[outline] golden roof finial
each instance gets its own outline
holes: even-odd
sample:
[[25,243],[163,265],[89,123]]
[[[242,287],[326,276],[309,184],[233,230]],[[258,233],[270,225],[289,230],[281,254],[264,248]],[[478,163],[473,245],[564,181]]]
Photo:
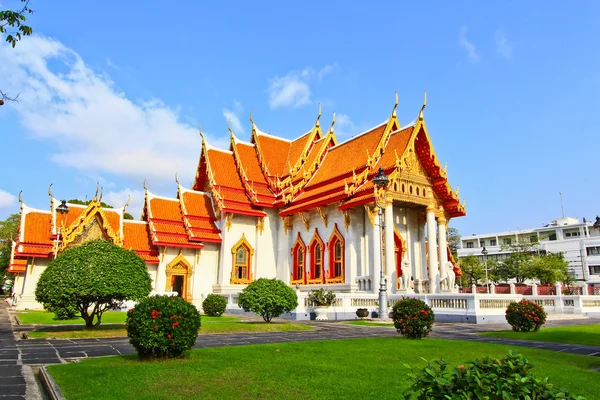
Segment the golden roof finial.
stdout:
[[175,181],[178,185],[179,186],[180,184],[178,180],[178,172],[176,172],[175,175]]
[[23,204],[22,195],[22,189],[18,194],[18,199],[19,203]]
[[99,202],[103,201],[102,200],[103,194],[103,187],[100,187],[100,195],[98,201]]
[[230,117],[227,122],[228,122],[228,131],[229,131],[231,135],[233,135],[233,131],[232,131],[230,123],[231,119]]
[[424,118],[424,112],[423,114],[425,107],[426,109],[427,97],[426,92],[424,92],[424,98],[423,105],[419,113],[419,119],[421,122]]
[[146,191],[148,191],[148,189],[146,185],[146,178],[144,178],[143,185],[143,189]]
[[250,121],[253,127],[254,127],[255,124],[253,120],[252,111],[253,111],[251,108],[250,113]]
[[52,199],[53,197],[53,193],[52,195],[51,189],[53,185],[53,183],[51,183],[48,188],[48,194]]
[[457,199],[459,196],[460,190],[460,186],[458,185],[457,184],[456,193]]
[[316,121],[315,126],[320,126],[320,120],[322,113],[322,107],[320,103],[319,105],[319,111],[318,116]]
[[332,132],[335,124],[336,122],[336,114],[334,111],[333,115],[333,119],[330,127],[329,132]]
[[97,182],[97,185],[94,197],[94,201],[96,199],[98,194],[99,188],[99,182]]
[[398,94],[399,93],[395,92],[395,103],[392,114],[395,118],[396,116],[396,110],[399,102],[398,99]]
[[124,209],[130,205],[131,196],[132,195],[128,194],[128,199],[126,203],[123,207],[123,209]]

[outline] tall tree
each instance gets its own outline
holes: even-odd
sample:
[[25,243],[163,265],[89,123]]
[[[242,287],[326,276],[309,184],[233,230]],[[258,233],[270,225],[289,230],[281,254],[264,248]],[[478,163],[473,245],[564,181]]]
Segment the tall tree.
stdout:
[[469,255],[459,259],[459,265],[463,274],[460,278],[461,284],[463,287],[467,285],[478,284],[479,281],[485,279],[485,273],[483,265],[477,256],[473,255]]
[[460,241],[461,239],[460,234],[457,228],[451,227],[447,229],[447,243],[453,256],[455,260],[458,259],[457,249],[460,247]]
[[[15,10],[8,9],[4,10],[0,10],[0,35],[14,48],[18,42],[25,36],[31,35],[33,31],[30,26],[25,24],[28,15],[33,13],[33,11],[29,6],[30,0],[21,0],[22,5],[19,9]],[[1,90],[0,91],[0,106],[2,106],[5,101],[17,101],[18,95],[14,97],[10,97]]]
[[564,259],[564,255],[561,253],[553,253],[551,254],[543,254],[533,256],[530,263],[524,269],[524,275],[529,279],[539,280],[543,284],[555,284],[560,281],[563,282],[569,278],[569,263]]
[[0,278],[5,275],[9,264],[12,241],[16,239],[18,233],[18,229],[20,221],[20,214],[11,214],[8,218],[3,221],[0,221]]

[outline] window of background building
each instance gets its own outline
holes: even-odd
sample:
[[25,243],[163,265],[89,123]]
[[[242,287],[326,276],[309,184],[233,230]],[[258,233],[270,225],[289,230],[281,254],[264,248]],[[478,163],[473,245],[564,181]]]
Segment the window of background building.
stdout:
[[551,234],[550,233],[549,240],[551,241],[555,241],[557,240],[557,236],[555,232]]
[[596,275],[600,275],[600,266],[589,266],[590,272],[590,274]]
[[474,247],[473,242],[467,242],[466,244],[466,248],[472,248]]
[[497,244],[496,240],[495,239],[491,239],[490,242],[490,246],[496,246]]
[[511,245],[512,241],[511,238],[504,238],[503,240],[503,244],[506,245]]
[[485,247],[485,240],[480,240],[480,241],[481,246],[479,247]]
[[599,255],[600,253],[600,246],[596,246],[594,247],[588,247],[586,248],[587,254],[588,256],[593,255]]

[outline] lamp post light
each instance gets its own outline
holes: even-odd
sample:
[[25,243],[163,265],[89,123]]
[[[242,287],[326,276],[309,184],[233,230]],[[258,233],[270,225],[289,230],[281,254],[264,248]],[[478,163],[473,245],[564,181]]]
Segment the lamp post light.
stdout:
[[[383,254],[383,231],[384,227],[383,216],[383,202],[381,198],[376,198],[376,202],[378,207],[379,224],[380,254],[380,277],[379,300],[379,305],[378,316],[380,319],[384,319],[388,318],[387,305],[387,281],[384,275]],[[389,180],[382,167],[380,167],[378,173],[372,180],[375,187],[384,190],[388,187]]]
[[[56,208],[56,212],[62,215],[64,215],[68,214],[69,210],[69,209],[66,203],[66,200],[61,200],[61,204]],[[57,232],[56,243],[56,247],[54,255],[54,259],[56,259],[58,251],[58,245],[60,241],[61,229],[61,227],[59,227]]]
[[486,277],[486,293],[489,294],[488,272],[487,263],[487,257],[488,251],[484,246],[482,250],[482,253],[484,257],[484,269]]

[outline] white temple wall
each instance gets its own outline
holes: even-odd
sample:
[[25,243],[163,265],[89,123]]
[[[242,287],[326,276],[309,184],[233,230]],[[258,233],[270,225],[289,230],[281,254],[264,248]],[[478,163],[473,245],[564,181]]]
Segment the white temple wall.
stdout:
[[278,277],[277,265],[278,225],[281,219],[275,209],[266,209],[267,216],[264,217],[263,232],[261,233],[255,229],[255,239],[256,243],[255,250],[256,259],[255,280],[262,277],[269,278],[274,278]]
[[220,250],[220,244],[216,243],[205,243],[204,248],[200,250],[198,262],[194,267],[191,285],[192,303],[199,308],[207,294],[212,292],[213,284],[216,282],[217,278]]
[[[402,262],[409,260],[411,267],[411,273],[414,280],[421,279],[427,275],[423,275],[424,253],[423,243],[424,245],[424,235],[422,232],[424,228],[420,224],[420,210],[406,208],[394,207],[394,227],[402,237],[406,245],[406,251],[403,255]],[[388,280],[392,293],[396,293],[397,289],[396,281],[397,281],[396,271],[387,271]]]
[[22,276],[18,283],[15,279],[15,293],[20,294],[22,299],[16,308],[21,310],[26,309],[41,309],[44,307],[35,300],[35,291],[39,278],[48,265],[51,260],[52,259],[42,258],[35,259],[30,256],[27,260],[27,268],[25,273],[18,275]]

